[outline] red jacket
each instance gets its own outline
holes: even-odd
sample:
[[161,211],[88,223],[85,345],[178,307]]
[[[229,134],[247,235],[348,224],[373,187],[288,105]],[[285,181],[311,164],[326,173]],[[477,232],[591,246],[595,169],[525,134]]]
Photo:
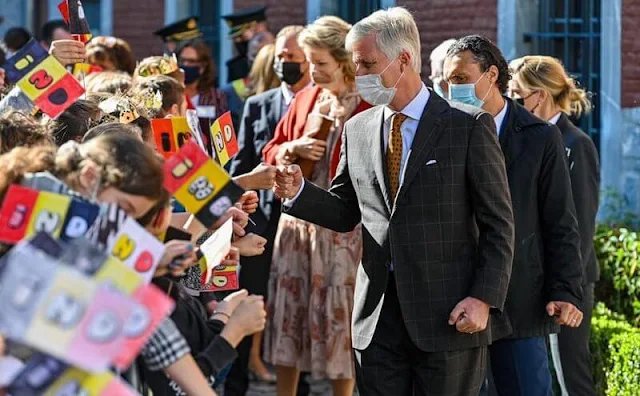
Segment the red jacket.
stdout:
[[[322,89],[316,86],[312,86],[304,89],[297,94],[291,103],[290,107],[284,117],[278,124],[275,131],[274,136],[266,145],[263,150],[264,161],[270,164],[276,165],[276,157],[282,144],[291,141],[301,138],[304,134],[307,117],[313,110],[316,100]],[[335,175],[340,158],[341,144],[341,136],[340,136],[333,151],[330,166],[330,174],[333,179]],[[351,116],[372,107],[372,106],[365,101],[361,100]]]

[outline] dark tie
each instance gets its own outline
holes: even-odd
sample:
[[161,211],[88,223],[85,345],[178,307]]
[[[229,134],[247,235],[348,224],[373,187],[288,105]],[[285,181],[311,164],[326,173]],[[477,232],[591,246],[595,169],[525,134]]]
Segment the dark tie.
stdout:
[[391,196],[391,201],[394,202],[399,186],[401,164],[403,148],[403,143],[401,129],[402,124],[407,118],[407,116],[401,113],[396,113],[393,117],[392,122],[387,150],[387,167]]

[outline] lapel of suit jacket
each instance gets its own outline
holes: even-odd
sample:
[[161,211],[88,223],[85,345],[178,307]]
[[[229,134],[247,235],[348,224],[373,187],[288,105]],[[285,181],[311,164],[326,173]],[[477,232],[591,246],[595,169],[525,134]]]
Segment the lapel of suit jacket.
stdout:
[[520,111],[527,111],[524,109],[520,109],[517,103],[509,99],[505,98],[509,107],[508,114],[503,122],[506,123],[501,134],[500,135],[499,140],[505,159],[505,164],[507,173],[514,162],[524,151],[526,147],[526,139],[521,136],[522,126],[518,115]]
[[282,87],[277,87],[278,91],[274,92],[273,99],[273,107],[271,110],[274,116],[273,119],[275,119],[277,124],[284,116],[283,107],[284,99],[284,95],[282,92]]
[[417,174],[421,167],[425,165],[425,159],[436,149],[435,145],[443,131],[441,114],[446,111],[449,107],[446,102],[437,95],[431,92],[429,100],[420,119],[408,157],[404,173],[404,177],[396,202],[407,191],[408,187]]
[[375,173],[389,213],[391,212],[391,203],[390,196],[387,185],[388,186],[386,166],[386,160],[383,135],[384,131],[384,106],[378,106],[373,116],[369,118],[369,122],[365,131],[378,131],[371,134],[372,138],[372,144],[369,146],[372,147],[372,159]]

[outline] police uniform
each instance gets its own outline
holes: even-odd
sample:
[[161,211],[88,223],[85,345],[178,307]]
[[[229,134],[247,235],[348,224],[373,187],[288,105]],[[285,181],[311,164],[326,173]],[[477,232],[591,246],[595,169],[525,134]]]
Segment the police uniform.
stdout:
[[177,47],[179,45],[183,42],[201,37],[202,34],[197,25],[198,17],[192,15],[192,17],[184,19],[168,25],[154,32],[153,34],[163,39],[168,50],[168,52],[173,53]]

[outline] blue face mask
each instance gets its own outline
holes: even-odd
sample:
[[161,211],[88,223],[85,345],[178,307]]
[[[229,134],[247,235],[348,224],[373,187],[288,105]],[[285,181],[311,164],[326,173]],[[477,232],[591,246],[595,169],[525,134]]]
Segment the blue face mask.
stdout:
[[486,73],[483,73],[480,77],[475,83],[469,84],[449,84],[449,100],[455,101],[481,108],[484,104],[486,99],[493,86],[493,82],[488,90],[483,99],[479,99],[476,94],[475,89],[478,82],[483,78]]
[[441,83],[439,81],[438,83],[434,83],[433,86],[434,92],[444,99],[448,99],[448,97],[442,89],[441,87]]

